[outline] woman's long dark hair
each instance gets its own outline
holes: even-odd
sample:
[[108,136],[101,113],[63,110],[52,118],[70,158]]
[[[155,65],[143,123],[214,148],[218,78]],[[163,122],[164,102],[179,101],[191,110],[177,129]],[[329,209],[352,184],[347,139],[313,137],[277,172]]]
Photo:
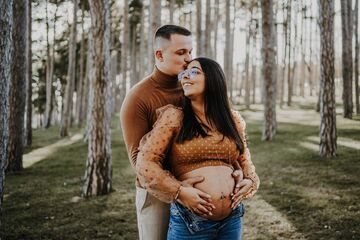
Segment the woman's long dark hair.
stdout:
[[[220,65],[215,61],[211,59],[203,57],[192,59],[200,63],[202,70],[205,76],[205,88],[204,92],[205,116],[208,122],[214,125],[219,132],[223,134],[224,137],[228,137],[229,139],[234,141],[239,151],[243,153],[244,149],[243,140],[238,133],[230,108],[230,106],[227,95],[227,88],[225,75]],[[180,143],[198,136],[206,137],[207,135],[205,131],[206,127],[198,121],[191,105],[191,99],[185,98],[183,105],[184,116],[183,120],[183,124],[177,137],[176,142]]]

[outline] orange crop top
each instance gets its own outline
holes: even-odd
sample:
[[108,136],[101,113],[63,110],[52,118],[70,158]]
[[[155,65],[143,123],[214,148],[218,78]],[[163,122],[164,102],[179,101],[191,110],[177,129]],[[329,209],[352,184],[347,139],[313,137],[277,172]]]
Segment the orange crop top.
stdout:
[[[246,193],[245,198],[251,197],[256,191],[259,185],[259,178],[255,172],[255,168],[251,161],[250,153],[244,140],[244,145],[245,149],[243,155],[238,151],[234,142],[225,137],[220,133],[216,131],[208,133],[211,136],[203,137],[199,136],[179,144],[174,141],[182,125],[183,113],[182,109],[169,104],[157,110],[158,118],[151,131],[142,138],[139,147],[139,153],[137,159],[137,170],[139,181],[148,191],[161,200],[165,202],[173,202],[180,183],[176,178],[183,174],[202,167],[211,166],[227,166],[231,167],[238,162],[244,173],[244,177],[252,180],[253,184],[250,190]],[[245,130],[245,122],[240,115],[232,111],[235,122],[241,138],[245,139],[244,128]],[[162,165],[166,154],[169,155],[167,159],[170,163],[171,169],[171,173],[163,169]]]

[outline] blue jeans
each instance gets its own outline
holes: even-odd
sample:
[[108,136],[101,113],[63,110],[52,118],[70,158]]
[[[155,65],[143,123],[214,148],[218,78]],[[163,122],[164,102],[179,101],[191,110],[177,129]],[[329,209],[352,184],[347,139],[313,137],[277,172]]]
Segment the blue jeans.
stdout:
[[178,203],[172,203],[170,209],[170,220],[169,227],[167,235],[167,240],[184,240],[188,239],[201,240],[208,240],[212,239],[221,240],[241,240],[242,217],[244,213],[244,207],[242,203],[235,209],[234,209],[229,216],[222,220],[216,221],[206,219],[193,213],[192,213],[180,204]]

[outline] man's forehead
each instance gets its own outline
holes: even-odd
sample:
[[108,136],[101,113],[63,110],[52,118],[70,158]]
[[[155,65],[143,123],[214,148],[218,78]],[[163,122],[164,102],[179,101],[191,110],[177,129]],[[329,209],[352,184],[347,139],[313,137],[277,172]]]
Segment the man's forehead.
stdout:
[[177,34],[172,34],[170,38],[169,43],[170,46],[175,49],[176,48],[177,50],[184,49],[188,49],[186,50],[192,49],[192,38],[190,34],[190,36],[186,36]]

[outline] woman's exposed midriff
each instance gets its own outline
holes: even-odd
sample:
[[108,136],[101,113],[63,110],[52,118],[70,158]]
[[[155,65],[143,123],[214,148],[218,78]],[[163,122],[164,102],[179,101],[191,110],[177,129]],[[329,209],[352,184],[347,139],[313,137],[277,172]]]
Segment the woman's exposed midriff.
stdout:
[[231,206],[231,196],[230,196],[234,189],[235,181],[232,175],[233,169],[227,166],[209,166],[207,167],[202,167],[191,171],[181,175],[178,179],[181,181],[193,177],[200,176],[204,177],[204,181],[200,183],[194,185],[194,187],[210,195],[211,195],[211,199],[216,208],[212,211],[212,215],[201,216],[211,220],[221,220],[227,217],[232,211]]

